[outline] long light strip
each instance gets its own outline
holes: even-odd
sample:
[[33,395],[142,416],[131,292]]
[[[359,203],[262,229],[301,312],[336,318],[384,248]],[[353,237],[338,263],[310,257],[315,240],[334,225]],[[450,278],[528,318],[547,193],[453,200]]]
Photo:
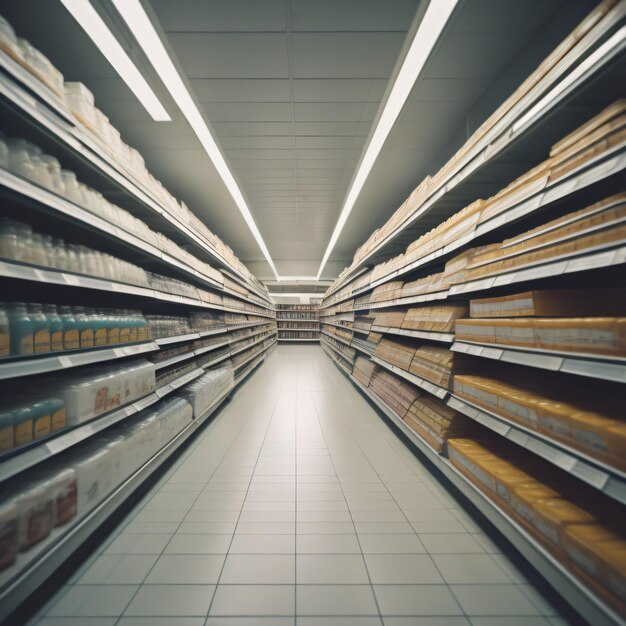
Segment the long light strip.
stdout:
[[88,0],[61,0],[63,5],[85,31],[131,90],[154,121],[170,121],[171,119],[167,112],[147,82]]
[[197,136],[224,182],[277,279],[278,273],[263,239],[244,198],[219,148],[175,67],[149,18],[138,0],[111,0],[126,23]]
[[320,265],[317,276],[318,280],[335,245],[386,139],[389,134],[428,58],[459,0],[431,0],[413,40],[392,88],[384,108],[348,194]]

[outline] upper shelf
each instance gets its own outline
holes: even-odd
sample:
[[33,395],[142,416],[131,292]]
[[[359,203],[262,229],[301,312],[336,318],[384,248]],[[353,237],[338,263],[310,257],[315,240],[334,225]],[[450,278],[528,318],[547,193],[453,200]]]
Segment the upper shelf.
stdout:
[[112,281],[108,279],[93,277],[55,270],[50,270],[13,262],[0,260],[0,277],[10,278],[62,286],[67,286],[111,292],[157,300],[171,303],[236,313],[252,315],[274,319],[273,315],[256,311],[226,307],[217,303],[206,302],[202,300],[180,295],[162,292],[149,287],[134,285]]
[[494,217],[477,226],[476,230],[417,260],[363,287],[337,298],[321,308],[326,308],[365,293],[382,284],[397,279],[434,263],[440,263],[464,247],[490,233],[494,233],[516,221],[532,215],[551,206],[558,201],[566,199],[575,193],[618,174],[626,168],[626,146],[620,145],[616,149],[589,161],[584,166],[571,171],[568,175],[518,203]]
[[146,218],[178,242],[193,245],[196,252],[228,271],[230,276],[272,306],[268,295],[259,289],[237,268],[232,266],[213,246],[210,241],[168,211],[150,189],[132,173],[113,161],[103,148],[82,129],[42,83],[34,79],[31,74],[0,50],[0,91],[5,102],[16,115],[23,120],[48,143],[52,140],[56,152],[70,160],[73,165],[88,171],[91,178],[97,178],[108,187],[113,183],[117,193],[123,193],[125,199],[124,208],[138,213],[138,217]]
[[622,358],[600,355],[572,353],[495,344],[484,344],[462,341],[456,341],[451,348],[453,351],[485,358],[563,373],[573,374],[615,382],[626,383],[626,358]]
[[602,27],[595,28],[576,44],[578,54],[570,53],[563,59],[482,135],[469,150],[456,152],[456,161],[421,205],[363,257],[346,271],[341,281],[325,294],[326,299],[357,277],[364,267],[371,266],[386,260],[397,254],[430,227],[424,225],[424,217],[430,223],[439,223],[456,211],[480,197],[490,196],[527,169],[537,164],[528,158],[540,151],[547,155],[553,143],[587,120],[591,111],[597,111],[623,96],[623,82],[620,77],[626,63],[622,54],[626,46],[626,26],[622,25],[626,11],[626,4],[621,2],[613,10],[614,21],[604,20]]

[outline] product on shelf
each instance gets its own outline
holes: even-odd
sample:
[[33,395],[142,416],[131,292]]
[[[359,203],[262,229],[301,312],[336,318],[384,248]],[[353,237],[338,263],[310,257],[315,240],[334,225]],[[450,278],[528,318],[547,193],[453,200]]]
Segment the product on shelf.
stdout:
[[413,402],[421,394],[414,386],[383,369],[377,367],[371,377],[369,388],[388,406],[403,420]]
[[402,325],[406,314],[406,310],[390,310],[381,309],[375,310],[371,313],[374,319],[372,325],[376,327],[388,328],[400,328]]
[[369,335],[365,336],[357,334],[353,337],[352,341],[352,345],[369,354],[373,353],[382,335],[375,333],[369,333]]
[[514,371],[514,378],[494,377],[466,374],[454,376],[454,394],[509,420],[563,443],[622,470],[626,470],[626,423],[623,419],[623,407],[619,400],[619,389],[597,381],[582,388],[574,387],[557,377],[531,371]]
[[178,379],[195,370],[198,366],[194,359],[180,363],[177,363],[170,366],[159,369],[156,373],[155,387],[160,388]]
[[143,397],[155,390],[155,370],[153,364],[142,359],[111,365],[91,367],[81,374],[65,374],[50,378],[48,385],[65,403],[67,423],[73,425],[86,421],[96,416],[127,404]]
[[147,322],[139,311],[124,311],[65,306],[61,305],[28,303],[0,303],[0,326],[6,318],[5,334],[8,338],[9,350],[0,356],[26,356],[141,342],[150,340],[150,333]]
[[622,288],[598,288],[596,289],[562,289],[536,290],[504,296],[488,298],[472,299],[470,303],[470,317],[475,318],[541,317],[568,317],[617,315],[626,311],[626,290]]
[[[500,508],[528,531],[560,561],[578,575],[582,572],[592,578],[594,588],[621,612],[625,611],[623,591],[626,579],[623,560],[616,559],[615,555],[623,556],[626,543],[623,533],[624,513],[620,506],[596,490],[587,487],[574,477],[502,438],[479,439],[448,439],[448,454],[452,464],[489,497]],[[613,544],[612,551],[598,544],[609,539]],[[585,553],[593,555],[586,565],[581,567]],[[612,579],[603,578],[609,572],[618,575]],[[580,529],[593,525],[595,531]]]
[[375,323],[375,317],[363,316],[356,316],[354,323],[354,329],[362,330],[369,332],[371,328]]
[[434,449],[439,453],[443,451],[446,440],[452,437],[468,436],[481,430],[479,425],[467,417],[450,408],[443,402],[428,394],[424,393],[415,399],[404,418],[405,422],[416,432]]
[[469,280],[505,272],[569,255],[576,254],[598,247],[604,247],[612,243],[616,244],[626,237],[626,227],[623,223],[626,212],[626,192],[611,196],[573,213],[568,214],[501,243],[487,246],[473,258],[468,274]]
[[456,320],[456,338],[460,340],[563,351],[620,356],[626,355],[626,318],[608,317],[595,317],[591,318],[528,318],[472,319]]
[[144,286],[148,286],[148,278],[144,269],[105,253],[94,250],[86,246],[74,244],[67,244],[62,240],[34,232],[28,224],[3,218],[0,221],[0,257],[22,263],[101,278],[105,278],[119,282]]
[[374,350],[373,356],[385,361],[403,370],[408,371],[416,351],[416,347],[408,343],[396,339],[382,338]]
[[353,375],[360,383],[366,387],[368,387],[373,374],[376,368],[375,363],[366,358],[358,355],[354,364]]
[[453,352],[448,349],[437,346],[421,345],[415,352],[409,371],[413,374],[436,384],[447,389],[452,383],[452,376],[465,361],[464,356]]
[[25,389],[19,389],[19,395],[11,397],[6,403],[0,414],[0,454],[22,447],[65,428],[67,424],[66,408],[64,399],[53,391],[48,394],[31,394]]
[[406,313],[401,325],[401,329],[410,329],[423,331],[442,332],[453,332],[455,320],[464,317],[467,313],[467,307],[462,305],[456,306],[438,306],[414,308],[409,308]]
[[214,400],[227,389],[231,389],[234,385],[234,370],[230,361],[226,361],[213,369],[208,370],[205,374],[188,385],[181,392],[181,396],[185,398],[192,407],[194,418],[201,417]]

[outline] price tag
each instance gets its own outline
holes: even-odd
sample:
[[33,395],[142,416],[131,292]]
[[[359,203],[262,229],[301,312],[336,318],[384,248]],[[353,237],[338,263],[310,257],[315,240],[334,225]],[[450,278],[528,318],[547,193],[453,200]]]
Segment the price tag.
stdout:
[[58,357],[57,357],[61,367],[66,368],[71,367],[73,364],[72,360],[69,357],[65,356],[60,356]]

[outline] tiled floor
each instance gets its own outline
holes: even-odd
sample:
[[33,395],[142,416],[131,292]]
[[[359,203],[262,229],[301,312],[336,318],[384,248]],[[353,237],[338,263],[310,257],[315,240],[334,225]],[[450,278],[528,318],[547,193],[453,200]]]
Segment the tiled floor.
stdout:
[[567,622],[480,529],[433,475],[405,446],[317,346],[280,346],[170,471],[48,605],[36,623],[41,626],[324,626],[565,626]]

